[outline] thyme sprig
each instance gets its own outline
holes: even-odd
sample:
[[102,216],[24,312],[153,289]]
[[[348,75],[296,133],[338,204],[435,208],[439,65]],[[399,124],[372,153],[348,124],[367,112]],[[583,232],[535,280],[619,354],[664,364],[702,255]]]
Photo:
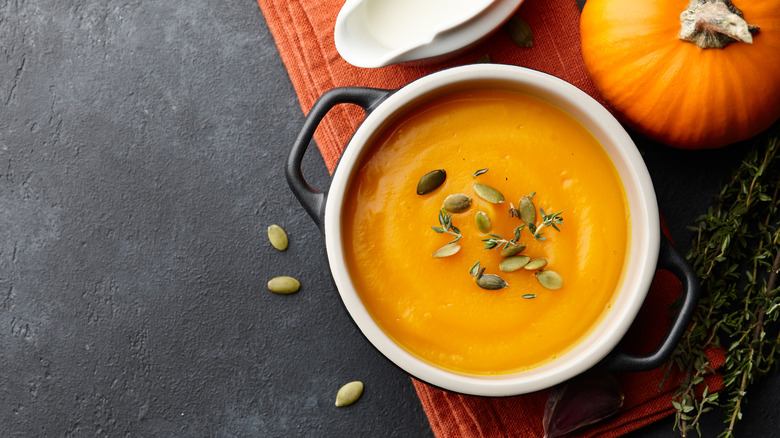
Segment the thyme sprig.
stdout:
[[[689,330],[673,355],[669,366],[677,366],[684,376],[671,401],[676,410],[675,426],[683,437],[694,431],[701,435],[699,424],[701,416],[718,406],[726,414],[725,427],[719,437],[733,438],[735,424],[742,418],[742,408],[750,386],[773,369],[780,355],[780,336],[777,332],[780,315],[780,217],[780,158],[777,130],[751,147],[729,183],[724,185],[717,197],[717,204],[697,219],[695,228],[696,236],[687,258],[701,280],[703,294]],[[722,394],[712,393],[704,378],[715,373],[706,352],[713,348],[723,348],[727,358],[719,371],[723,377]]]
[[440,225],[439,227],[433,226],[432,228],[435,232],[440,233],[447,233],[456,237],[448,243],[454,243],[461,239],[462,235],[459,229],[452,224],[452,217],[450,213],[448,213],[446,209],[442,208],[439,212],[438,218]]
[[520,240],[521,236],[521,232],[524,226],[522,225],[515,228],[513,232],[514,234],[513,238],[510,240],[505,239],[500,235],[493,233],[488,234],[492,237],[481,239],[485,244],[484,249],[502,249],[508,246],[515,245]]
[[563,218],[561,217],[562,211],[560,212],[550,214],[546,214],[544,210],[540,208],[540,212],[542,216],[542,222],[538,227],[534,224],[528,224],[528,227],[534,237],[539,241],[543,241],[547,239],[540,230],[545,227],[551,227],[557,231],[560,232],[558,225],[563,225]]

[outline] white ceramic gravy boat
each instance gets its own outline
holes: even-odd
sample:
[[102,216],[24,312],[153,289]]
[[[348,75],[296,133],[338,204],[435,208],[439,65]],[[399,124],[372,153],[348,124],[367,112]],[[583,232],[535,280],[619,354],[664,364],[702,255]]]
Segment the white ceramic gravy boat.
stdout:
[[335,45],[341,56],[349,63],[359,67],[372,68],[426,59],[435,60],[457,53],[476,44],[501,26],[518,8],[523,0],[347,0],[338,14],[334,31]]

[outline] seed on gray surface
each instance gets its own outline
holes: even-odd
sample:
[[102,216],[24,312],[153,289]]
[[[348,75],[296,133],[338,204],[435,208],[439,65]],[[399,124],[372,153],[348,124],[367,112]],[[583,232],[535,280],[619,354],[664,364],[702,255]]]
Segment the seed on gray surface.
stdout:
[[293,277],[285,276],[278,276],[268,281],[267,287],[271,291],[275,293],[282,294],[290,294],[294,293],[298,291],[300,287],[300,282]]
[[284,229],[274,223],[273,225],[269,226],[267,232],[269,240],[273,247],[281,251],[285,251],[288,246],[288,237]]
[[356,402],[361,396],[364,389],[364,384],[360,381],[352,381],[342,386],[337,393],[335,404],[335,406],[340,407],[348,406]]

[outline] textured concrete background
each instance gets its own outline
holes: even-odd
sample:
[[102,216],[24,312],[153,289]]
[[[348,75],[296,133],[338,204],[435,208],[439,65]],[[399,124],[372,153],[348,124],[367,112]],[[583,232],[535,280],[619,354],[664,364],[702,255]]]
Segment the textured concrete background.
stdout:
[[[432,434],[408,377],[374,351],[352,325],[330,280],[321,235],[287,188],[282,169],[289,148],[304,118],[259,9],[253,0],[225,2],[198,0],[140,1],[0,0],[0,437],[61,436],[363,436],[423,437]],[[662,211],[684,251],[692,238],[684,227],[703,211],[739,154],[738,147],[696,155],[645,144],[646,159],[657,186]],[[742,436],[764,436],[778,430],[774,399],[778,383],[776,376],[750,397]],[[339,385],[358,378],[366,383],[365,396],[353,407],[338,410],[332,405]],[[300,293],[278,297],[265,289],[268,278],[292,274],[303,282]],[[281,224],[291,235],[290,249],[282,253],[270,248],[264,232],[271,223]],[[328,175],[315,150],[306,156],[305,173],[315,187],[327,187]],[[635,437],[674,436],[670,420],[631,435]],[[716,416],[706,426],[720,426]]]

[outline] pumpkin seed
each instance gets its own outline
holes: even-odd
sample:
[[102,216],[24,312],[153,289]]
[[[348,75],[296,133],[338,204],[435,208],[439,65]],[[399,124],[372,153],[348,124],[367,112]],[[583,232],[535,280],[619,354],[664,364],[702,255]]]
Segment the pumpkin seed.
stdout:
[[424,175],[419,181],[415,192],[419,195],[424,195],[431,192],[439,187],[443,184],[446,179],[446,171],[443,169],[437,169],[439,170],[434,170]]
[[364,384],[360,381],[352,381],[342,386],[337,393],[336,397],[335,406],[340,407],[348,406],[356,402],[361,396],[364,389]]
[[520,219],[527,225],[535,225],[536,221],[536,211],[535,206],[532,200],[527,196],[523,196],[519,202],[518,208],[520,215]]
[[482,183],[474,183],[473,187],[475,191],[480,197],[489,202],[495,204],[500,204],[504,202],[504,196],[496,189],[486,184]]
[[498,276],[493,274],[484,274],[477,278],[476,282],[478,286],[484,289],[489,290],[497,290],[502,289],[508,287],[508,284],[505,280]]
[[505,258],[499,265],[499,269],[503,272],[512,272],[522,268],[528,264],[531,259],[528,256],[522,255]]
[[484,168],[478,170],[473,173],[472,172],[472,177],[475,178],[485,173],[490,169],[488,168]]
[[547,265],[548,261],[544,258],[533,258],[528,264],[524,266],[525,269],[530,270],[537,270],[542,268]]
[[472,202],[472,198],[465,194],[461,193],[456,193],[446,197],[443,203],[443,207],[447,212],[454,213],[458,213],[466,211],[471,206]]
[[492,225],[491,221],[489,217],[486,213],[482,211],[478,211],[475,215],[475,220],[477,228],[480,232],[484,233],[488,233],[491,231]]
[[285,251],[288,246],[288,237],[285,231],[279,226],[275,224],[268,227],[267,232],[269,240],[273,247],[281,251]]
[[563,281],[561,276],[557,272],[549,270],[543,270],[536,273],[535,275],[540,284],[547,289],[554,290],[560,289],[563,285]]
[[460,244],[454,243],[450,243],[438,249],[433,253],[433,257],[440,258],[444,257],[448,257],[457,253],[461,248]]
[[520,243],[512,244],[505,246],[505,248],[501,250],[500,255],[503,257],[508,257],[515,256],[520,253],[525,249],[526,249],[526,245]]
[[532,31],[528,23],[520,17],[516,15],[513,16],[507,21],[506,26],[512,40],[517,46],[527,48],[533,47],[533,38]]
[[294,293],[298,291],[300,287],[300,282],[293,277],[285,276],[278,276],[268,281],[267,287],[271,291],[275,293],[282,294],[289,294]]

